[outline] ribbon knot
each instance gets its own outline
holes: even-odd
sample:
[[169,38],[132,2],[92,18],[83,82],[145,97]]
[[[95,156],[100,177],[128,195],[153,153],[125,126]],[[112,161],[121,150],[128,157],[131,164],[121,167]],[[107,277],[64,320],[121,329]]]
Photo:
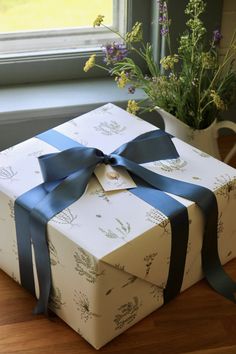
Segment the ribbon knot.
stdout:
[[111,166],[114,162],[115,164],[115,159],[112,155],[108,155],[104,154],[103,159],[103,163],[107,165],[110,164]]

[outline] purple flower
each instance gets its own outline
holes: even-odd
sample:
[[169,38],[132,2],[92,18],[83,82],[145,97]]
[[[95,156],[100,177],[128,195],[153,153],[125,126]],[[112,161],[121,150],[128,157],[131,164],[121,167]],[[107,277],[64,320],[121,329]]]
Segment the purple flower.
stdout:
[[128,91],[130,94],[134,94],[135,92],[135,87],[134,86],[130,86],[129,88],[128,86]]
[[107,64],[113,64],[117,62],[121,61],[127,56],[127,52],[128,52],[126,47],[125,44],[119,43],[114,43],[108,44],[102,48],[105,55],[104,62]]
[[223,37],[219,30],[217,29],[213,31],[213,40],[214,44],[216,44],[220,42],[220,41]]
[[168,34],[169,30],[168,27],[163,26],[161,30],[160,31],[161,35],[164,36],[167,34]]
[[157,1],[157,5],[159,6],[159,13],[162,14],[167,13],[168,9],[167,6],[166,1],[160,0],[162,1]]

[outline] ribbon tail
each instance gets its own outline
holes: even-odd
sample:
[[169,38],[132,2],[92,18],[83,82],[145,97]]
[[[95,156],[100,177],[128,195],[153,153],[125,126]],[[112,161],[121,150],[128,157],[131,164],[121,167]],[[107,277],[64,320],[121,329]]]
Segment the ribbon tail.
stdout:
[[[202,265],[205,276],[206,274],[206,279],[211,287],[220,294],[232,302],[236,303],[236,282],[232,280],[222,267],[218,252],[217,245],[217,237],[213,235],[217,235],[217,219],[218,219],[216,210],[216,203],[214,207],[208,215],[208,223],[207,227],[203,241],[202,254]],[[212,234],[211,229],[215,229]]]
[[169,218],[171,229],[171,243],[170,262],[168,278],[164,291],[164,303],[168,303],[172,299],[177,296],[181,289],[184,276],[186,258],[188,243],[189,227],[188,212],[185,206],[163,192],[150,186],[142,180],[133,175],[134,180],[138,187],[130,190],[135,195],[160,211]]
[[123,166],[132,173],[141,178],[152,186],[166,192],[168,192],[195,202],[201,209],[203,213],[205,225],[204,229],[202,255],[203,264],[202,264],[204,273],[208,282],[216,291],[235,303],[236,303],[236,299],[234,294],[236,291],[236,282],[231,279],[224,271],[221,264],[218,252],[217,235],[218,207],[216,198],[213,192],[207,188],[160,175],[149,170],[137,164],[118,155],[114,155],[115,161],[112,166]]
[[96,165],[93,165],[83,171],[79,171],[71,175],[64,180],[53,190],[49,193],[31,210],[30,217],[30,228],[35,254],[35,259],[39,285],[39,297],[37,305],[34,312],[38,314],[43,313],[47,314],[49,299],[50,301],[51,281],[51,273],[50,258],[48,249],[47,234],[47,224],[50,219],[58,213],[65,209],[82,196],[90,179]]

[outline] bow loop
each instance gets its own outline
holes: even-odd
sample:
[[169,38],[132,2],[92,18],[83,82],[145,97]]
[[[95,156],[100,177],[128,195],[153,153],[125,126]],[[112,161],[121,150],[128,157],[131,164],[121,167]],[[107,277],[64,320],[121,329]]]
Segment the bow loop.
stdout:
[[45,182],[49,182],[61,180],[82,169],[85,169],[102,162],[104,154],[99,150],[95,148],[87,147],[82,147],[78,146],[65,150],[61,152],[43,155],[38,158],[43,177]]

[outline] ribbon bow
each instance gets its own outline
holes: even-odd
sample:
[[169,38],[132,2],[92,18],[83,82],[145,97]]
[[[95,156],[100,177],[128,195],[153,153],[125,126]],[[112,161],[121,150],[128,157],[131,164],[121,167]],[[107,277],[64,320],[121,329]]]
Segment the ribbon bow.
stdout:
[[[139,164],[164,159],[178,158],[179,155],[169,136],[164,132],[157,130],[141,135],[120,147],[108,155],[95,148],[85,147],[64,136],[67,146],[74,146],[61,152],[40,156],[39,161],[43,177],[45,182],[20,196],[15,203],[15,213],[20,271],[22,285],[33,294],[35,293],[31,248],[31,240],[34,246],[35,257],[40,293],[35,313],[47,312],[48,303],[51,289],[51,274],[49,253],[47,243],[47,222],[54,216],[80,198],[83,194],[96,166],[101,163],[109,164],[114,167],[123,167],[131,173],[137,185],[131,192],[160,210],[170,219],[172,235],[171,256],[169,273],[166,287],[164,291],[164,301],[167,302],[178,294],[181,288],[183,278],[188,240],[188,215],[186,207],[163,192],[168,192],[196,202],[203,212],[205,224],[202,254],[202,260],[203,270],[208,281],[215,290],[232,301],[236,302],[234,295],[236,284],[227,276],[222,267],[219,259],[217,247],[217,230],[218,210],[217,203],[214,193],[207,188],[184,182],[160,175],[145,168]],[[62,145],[63,135],[52,130],[37,136],[42,139],[57,147]]]

